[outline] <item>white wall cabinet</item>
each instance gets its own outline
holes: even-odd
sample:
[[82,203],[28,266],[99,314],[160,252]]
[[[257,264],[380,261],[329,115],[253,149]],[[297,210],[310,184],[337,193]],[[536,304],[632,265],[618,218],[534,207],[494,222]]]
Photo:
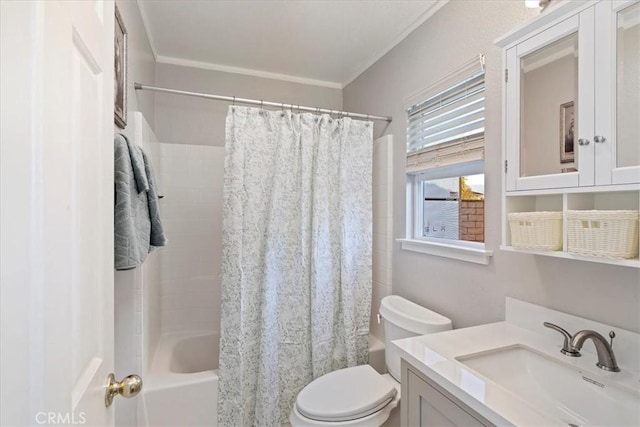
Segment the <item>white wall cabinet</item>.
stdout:
[[404,360],[402,360],[402,389],[401,422],[402,426],[421,427],[439,426],[444,427],[478,427],[494,425],[478,414],[465,404],[443,389]]
[[505,74],[504,99],[504,119],[506,192],[548,189],[571,189],[640,183],[640,124],[638,107],[640,96],[639,76],[640,50],[640,6],[637,0],[603,1],[566,1],[552,7],[523,27],[503,37],[497,42],[504,50]]
[[[503,230],[502,249],[512,250],[507,215],[511,212],[543,211],[640,209],[640,0],[566,0],[553,3],[537,17],[498,39],[495,43],[503,49],[504,72],[503,93],[503,157],[504,163],[503,200]],[[555,252],[524,251],[538,254],[636,267],[640,267],[640,259],[622,260],[575,256],[567,252],[567,233],[565,220],[563,250]]]

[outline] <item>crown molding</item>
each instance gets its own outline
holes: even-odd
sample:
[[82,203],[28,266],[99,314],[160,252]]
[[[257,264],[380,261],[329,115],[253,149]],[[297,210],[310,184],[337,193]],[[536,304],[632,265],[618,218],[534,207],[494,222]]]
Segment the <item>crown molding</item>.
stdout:
[[158,56],[153,38],[147,14],[142,0],[135,0],[138,7],[146,34],[149,42],[153,57],[157,61]]
[[395,47],[399,44],[416,29],[425,22],[446,4],[450,0],[436,0],[432,5],[420,15],[418,17],[413,23],[402,32],[389,44],[384,48],[379,51],[366,63],[357,69],[357,72],[353,73],[351,77],[342,83],[342,88],[343,88],[349,85],[374,64]]
[[410,34],[445,5],[450,0],[437,0],[426,10],[408,27],[403,31],[389,44],[384,48],[378,51],[372,58],[357,69],[352,76],[343,82],[334,82],[259,70],[232,66],[161,55],[157,51],[143,0],[136,1],[155,61],[161,63],[181,66],[246,75],[289,82],[335,89],[343,89],[351,83],[402,41]]
[[157,55],[156,62],[161,63],[217,71],[246,75],[263,78],[272,79],[296,83],[323,87],[335,89],[342,89],[343,87],[339,82],[335,82],[319,80],[302,77],[270,72],[259,70],[230,66],[212,63],[185,59],[161,55]]

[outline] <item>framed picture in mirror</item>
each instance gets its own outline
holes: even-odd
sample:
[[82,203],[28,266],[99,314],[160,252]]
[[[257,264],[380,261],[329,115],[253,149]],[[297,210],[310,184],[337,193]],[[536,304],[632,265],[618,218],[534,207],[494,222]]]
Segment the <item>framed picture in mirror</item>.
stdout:
[[114,57],[114,118],[117,126],[124,129],[127,123],[127,53],[128,35],[118,8],[115,6],[115,37],[114,44],[115,48]]
[[560,144],[560,163],[569,163],[573,162],[575,158],[574,153],[574,135],[575,125],[574,104],[574,100],[560,105],[560,130],[559,134]]

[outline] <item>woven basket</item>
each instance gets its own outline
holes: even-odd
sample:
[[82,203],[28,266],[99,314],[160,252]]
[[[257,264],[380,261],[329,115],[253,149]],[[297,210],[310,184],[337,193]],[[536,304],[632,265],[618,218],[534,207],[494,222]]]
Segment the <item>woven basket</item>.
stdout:
[[568,210],[566,214],[568,226],[568,251],[572,253],[601,257],[621,259],[635,258],[638,254],[638,245],[639,233],[638,229],[639,217],[638,211],[626,210]]
[[511,244],[514,248],[556,251],[562,249],[562,212],[542,212],[519,212],[509,213],[508,217],[511,233]]

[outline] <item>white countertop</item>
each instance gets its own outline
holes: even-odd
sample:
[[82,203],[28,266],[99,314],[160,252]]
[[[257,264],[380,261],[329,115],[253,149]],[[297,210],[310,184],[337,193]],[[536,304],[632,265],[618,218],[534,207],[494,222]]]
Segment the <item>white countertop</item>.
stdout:
[[[535,407],[520,397],[487,378],[475,372],[456,359],[468,355],[516,346],[527,347],[544,356],[575,367],[582,375],[606,385],[618,387],[637,395],[640,409],[640,377],[637,358],[629,358],[626,353],[622,358],[618,356],[618,363],[622,371],[618,373],[607,372],[596,367],[597,356],[589,351],[590,343],[585,344],[582,358],[572,358],[561,354],[562,336],[556,333],[548,334],[540,322],[540,332],[527,329],[513,323],[522,323],[513,318],[513,322],[501,322],[393,341],[400,351],[401,357],[456,397],[496,425],[541,426],[567,425],[567,421],[558,419],[554,414],[553,402],[549,402],[546,407]],[[566,320],[566,316],[563,312],[558,316],[553,316],[553,311],[544,308],[540,314],[550,321]],[[513,304],[526,304],[521,313],[530,310],[532,305],[512,299]],[[631,341],[638,336],[628,331],[622,331],[624,337],[631,335]],[[586,321],[589,325],[594,322]]]

